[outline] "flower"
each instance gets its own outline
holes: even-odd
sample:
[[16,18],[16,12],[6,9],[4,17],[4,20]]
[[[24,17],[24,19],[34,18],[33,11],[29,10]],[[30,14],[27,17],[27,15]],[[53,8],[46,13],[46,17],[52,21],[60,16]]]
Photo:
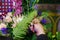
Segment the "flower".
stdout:
[[15,22],[12,26],[12,28],[16,27],[16,23]]
[[38,6],[37,3],[34,7],[34,9],[38,10]]
[[0,31],[2,28],[6,28],[7,27],[5,23],[1,23],[0,26]]
[[22,12],[22,8],[21,6],[18,10],[17,8],[14,14],[15,16],[21,14]]
[[21,17],[19,16],[16,21],[17,21],[17,23],[21,22],[23,20],[23,16]]
[[14,22],[15,24],[16,22],[16,17],[14,15],[12,19]]
[[8,16],[12,17],[10,16],[12,16],[12,12],[8,12],[7,15]]
[[8,32],[7,33],[7,28],[3,28],[1,29],[2,33],[3,34],[7,34]]
[[47,20],[43,18],[41,21],[41,23],[46,24]]
[[3,18],[1,14],[0,16],[0,20],[3,20]]
[[41,16],[42,12],[40,11],[38,11],[37,15],[40,16]]
[[10,16],[6,16],[6,19],[5,17],[4,21],[10,23],[8,22],[12,22],[12,18]]
[[18,15],[22,13],[22,5],[21,7],[22,3],[22,0],[13,0],[14,6],[13,7],[15,10],[14,16]]

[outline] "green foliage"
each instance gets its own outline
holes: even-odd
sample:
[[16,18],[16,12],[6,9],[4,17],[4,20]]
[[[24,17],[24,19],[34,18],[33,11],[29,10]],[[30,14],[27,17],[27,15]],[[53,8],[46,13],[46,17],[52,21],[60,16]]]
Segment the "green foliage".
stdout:
[[37,3],[36,0],[23,0],[23,5],[22,3],[23,10],[23,14],[29,14],[27,13],[33,10],[33,6]]
[[58,32],[57,35],[57,39],[60,40],[60,32]]
[[52,39],[52,32],[48,32],[47,36],[51,39]]
[[28,24],[31,22],[35,15],[38,15],[36,14],[37,12],[38,11],[33,11],[31,12],[26,16],[24,18],[21,22],[17,24],[16,28],[13,28],[13,32],[14,38],[22,38],[23,39],[26,34],[28,28]]
[[36,40],[37,39],[36,35],[33,35],[32,40]]
[[46,17],[48,16],[48,12],[44,11],[44,13],[43,11],[41,16]]

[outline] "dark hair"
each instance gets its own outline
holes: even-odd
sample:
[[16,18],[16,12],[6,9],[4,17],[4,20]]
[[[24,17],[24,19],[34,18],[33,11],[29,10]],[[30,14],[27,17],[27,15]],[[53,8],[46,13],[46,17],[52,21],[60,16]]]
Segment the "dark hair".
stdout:
[[14,39],[10,37],[0,36],[0,40],[12,40]]

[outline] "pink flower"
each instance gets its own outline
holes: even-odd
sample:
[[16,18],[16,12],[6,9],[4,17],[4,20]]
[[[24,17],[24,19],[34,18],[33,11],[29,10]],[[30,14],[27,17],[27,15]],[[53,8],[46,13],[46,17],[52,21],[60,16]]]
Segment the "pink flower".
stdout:
[[16,6],[14,7],[20,7],[22,4],[21,0],[20,2],[16,3]]
[[21,14],[23,12],[19,9],[16,9],[15,13],[14,14],[15,16]]
[[21,7],[22,3],[22,0],[15,0],[13,1],[17,4],[16,5],[12,7],[15,9],[15,13],[14,14],[15,16],[21,14],[22,12],[22,5]]
[[17,2],[20,4],[18,5],[22,5],[22,1]]

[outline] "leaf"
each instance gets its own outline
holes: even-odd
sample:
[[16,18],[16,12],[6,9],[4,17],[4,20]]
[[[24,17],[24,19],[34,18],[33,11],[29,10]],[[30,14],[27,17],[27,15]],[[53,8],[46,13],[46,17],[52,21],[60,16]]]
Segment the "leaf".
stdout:
[[31,22],[35,15],[37,15],[37,11],[35,10],[31,12],[26,16],[25,16],[23,20],[17,24],[16,28],[13,28],[13,33],[14,37],[24,38],[24,36],[25,36],[29,25],[27,24]]

